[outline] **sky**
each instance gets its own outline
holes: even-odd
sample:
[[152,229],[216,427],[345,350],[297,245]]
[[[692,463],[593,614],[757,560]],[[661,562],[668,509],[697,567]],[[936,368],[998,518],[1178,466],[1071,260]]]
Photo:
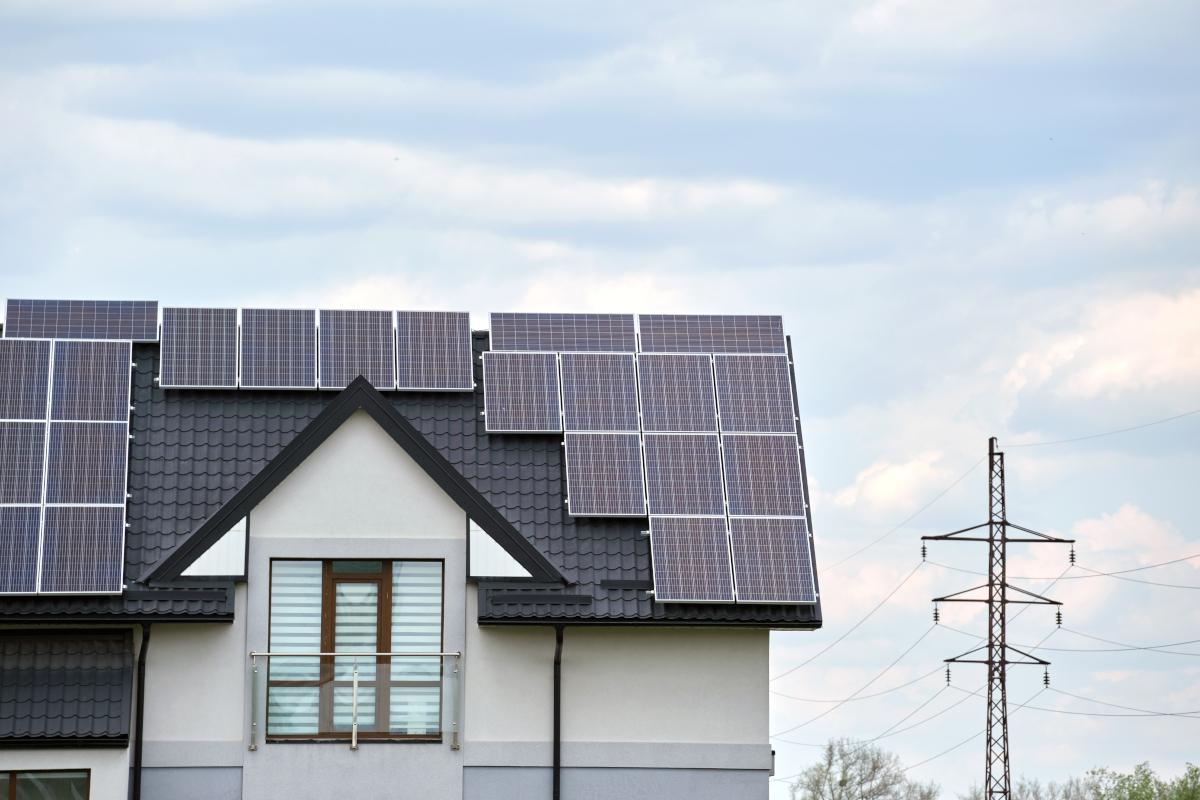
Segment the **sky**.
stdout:
[[[872,0],[845,3],[705,2],[512,3],[223,0],[1,0],[0,14],[0,282],[4,296],[157,299],[164,304],[462,309],[484,328],[489,310],[782,313],[795,352],[825,628],[772,635],[771,733],[794,729],[774,741],[780,778],[801,771],[830,736],[865,738],[933,718],[879,742],[912,766],[983,730],[982,667],[959,665],[943,690],[940,661],[971,648],[984,627],[978,606],[947,606],[933,631],[929,598],[971,586],[975,577],[926,562],[861,626],[802,668],[861,619],[920,563],[918,537],[981,522],[986,516],[986,438],[995,434],[1007,453],[1009,519],[1048,533],[1076,538],[1079,566],[1049,592],[1064,603],[1064,628],[1045,641],[1053,686],[1011,719],[1013,773],[1050,780],[1145,761],[1169,776],[1200,753],[1200,719],[1181,717],[1107,717],[1050,712],[1132,713],[1060,693],[1151,711],[1200,711],[1200,661],[1195,643],[1156,651],[1126,651],[1074,632],[1139,646],[1200,640],[1200,559],[1125,575],[1189,589],[1086,576],[1200,554],[1200,530],[1191,512],[1200,464],[1200,414],[1083,442],[1021,447],[1128,428],[1200,409],[1200,5],[1185,2]],[[909,771],[952,797],[982,779],[982,738]],[[1057,577],[1068,565],[1065,547],[1013,545],[1012,575]],[[1055,628],[1052,611],[1033,607],[1010,624],[1010,641],[1034,645]],[[981,545],[934,543],[930,562],[981,571],[986,557]],[[1012,669],[1010,701],[1023,703],[1042,686],[1040,669]],[[835,705],[868,682],[918,642],[861,694],[889,693]],[[1038,592],[1049,580],[1013,581]]]

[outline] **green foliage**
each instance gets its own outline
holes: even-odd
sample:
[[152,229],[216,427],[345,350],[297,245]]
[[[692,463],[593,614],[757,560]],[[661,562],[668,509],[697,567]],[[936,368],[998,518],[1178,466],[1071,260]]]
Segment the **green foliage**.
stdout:
[[856,742],[849,739],[831,740],[823,750],[821,761],[807,768],[790,787],[792,800],[937,800],[939,788],[935,783],[924,784],[909,780],[898,757],[873,744]]

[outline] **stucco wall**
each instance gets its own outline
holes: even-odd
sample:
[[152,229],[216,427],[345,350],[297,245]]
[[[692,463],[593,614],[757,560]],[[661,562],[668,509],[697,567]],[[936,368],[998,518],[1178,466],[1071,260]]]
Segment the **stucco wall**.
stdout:
[[0,749],[0,770],[70,770],[91,769],[90,800],[127,800],[129,765],[129,748],[84,749],[54,748],[50,749]]
[[[246,650],[268,650],[269,564],[272,558],[436,558],[444,560],[444,647],[450,651],[464,649],[466,514],[370,417],[359,411],[340,428],[250,514]],[[462,751],[450,749],[448,737],[442,744],[364,742],[353,752],[347,743],[268,743],[261,741],[256,751],[244,753],[243,796],[247,798],[385,797],[402,788],[405,796],[458,798],[462,795]],[[259,690],[258,717],[260,730],[265,726],[266,686]],[[448,712],[449,686],[444,693],[444,717]],[[250,723],[248,706],[242,725]]]

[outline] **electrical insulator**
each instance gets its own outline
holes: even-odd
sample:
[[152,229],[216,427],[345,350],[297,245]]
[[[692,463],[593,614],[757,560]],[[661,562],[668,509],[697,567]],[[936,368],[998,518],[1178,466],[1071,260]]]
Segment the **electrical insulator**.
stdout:
[[926,559],[927,555],[927,546],[923,543],[921,547],[921,555],[923,563]]
[[1063,626],[1062,625],[1062,613],[1060,609],[1056,611],[1056,622],[1059,627]]
[[1069,561],[1070,565],[1075,565],[1076,561],[1076,555],[1075,550],[1073,544],[1070,549],[1069,556]]
[[946,670],[946,684],[949,686],[951,682],[951,671],[949,665],[947,665]]
[[935,603],[933,611],[933,620],[935,624],[939,623],[940,619],[939,608]]
[[1049,689],[1050,683],[1050,678],[1048,670],[1048,666],[1044,672],[1043,681],[1044,687]]

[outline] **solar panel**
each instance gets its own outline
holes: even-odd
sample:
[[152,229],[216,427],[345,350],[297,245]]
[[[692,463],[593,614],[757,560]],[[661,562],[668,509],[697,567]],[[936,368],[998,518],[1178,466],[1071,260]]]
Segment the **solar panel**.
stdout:
[[237,310],[208,308],[164,308],[160,364],[160,386],[167,388],[235,388],[237,384]]
[[634,352],[637,347],[633,314],[492,313],[491,317],[490,347],[497,350],[579,352]]
[[815,581],[806,520],[793,518],[735,518],[730,519],[731,541],[738,602],[751,603],[811,603],[816,601]]
[[560,356],[565,430],[572,431],[638,431],[637,389],[633,354],[565,353]]
[[320,310],[319,315],[319,380],[321,388],[344,388],[361,374],[377,389],[394,389],[396,384],[395,355],[395,342],[392,311],[333,310]]
[[650,513],[672,515],[705,515],[725,513],[719,443],[717,434],[646,434],[645,439],[646,472]]
[[676,432],[717,431],[717,423],[711,357],[706,355],[679,355],[646,354],[637,356],[643,424],[645,431]]
[[38,540],[40,527],[41,507],[0,507],[0,593],[33,593],[37,587]]
[[242,309],[242,333],[240,355],[240,385],[249,388],[299,389],[316,387],[316,316],[313,310],[281,309]]
[[17,420],[45,420],[49,375],[50,341],[0,339],[0,419]]
[[398,388],[405,390],[436,390],[469,391],[474,390],[471,332],[469,314],[465,312],[443,312],[399,311],[397,315],[397,332]]
[[71,507],[46,507],[42,549],[42,564],[40,591],[46,593],[103,593],[120,592],[122,588],[124,529],[124,509],[120,507]]
[[722,432],[769,432],[792,433],[796,432],[795,413],[792,396],[791,372],[786,355],[718,355],[715,359],[716,382]]
[[780,316],[721,315],[639,315],[641,352],[766,353],[786,353],[786,345]]
[[46,424],[37,422],[0,422],[0,504],[41,504],[42,498],[43,464],[44,460]]
[[123,423],[97,423],[51,422],[47,455],[46,502],[61,504],[119,504],[123,506],[125,502],[128,446],[128,426]]
[[651,557],[654,581],[654,598],[656,602],[733,602],[734,594],[731,574],[729,544],[724,517],[662,517],[650,516]]
[[571,516],[646,516],[646,507],[640,441],[640,436],[635,433],[572,433],[565,433],[565,447],[568,505]]
[[131,347],[130,342],[102,341],[61,341],[54,344],[52,420],[128,421],[130,407]]
[[488,432],[558,432],[562,430],[559,399],[558,360],[554,353],[497,352],[490,351],[483,354],[485,410],[485,427]]
[[5,337],[153,341],[158,341],[158,301],[33,300],[23,299],[9,299],[4,333]]
[[722,436],[726,482],[730,515],[763,516],[801,516],[805,515],[796,435],[757,435],[735,434]]

